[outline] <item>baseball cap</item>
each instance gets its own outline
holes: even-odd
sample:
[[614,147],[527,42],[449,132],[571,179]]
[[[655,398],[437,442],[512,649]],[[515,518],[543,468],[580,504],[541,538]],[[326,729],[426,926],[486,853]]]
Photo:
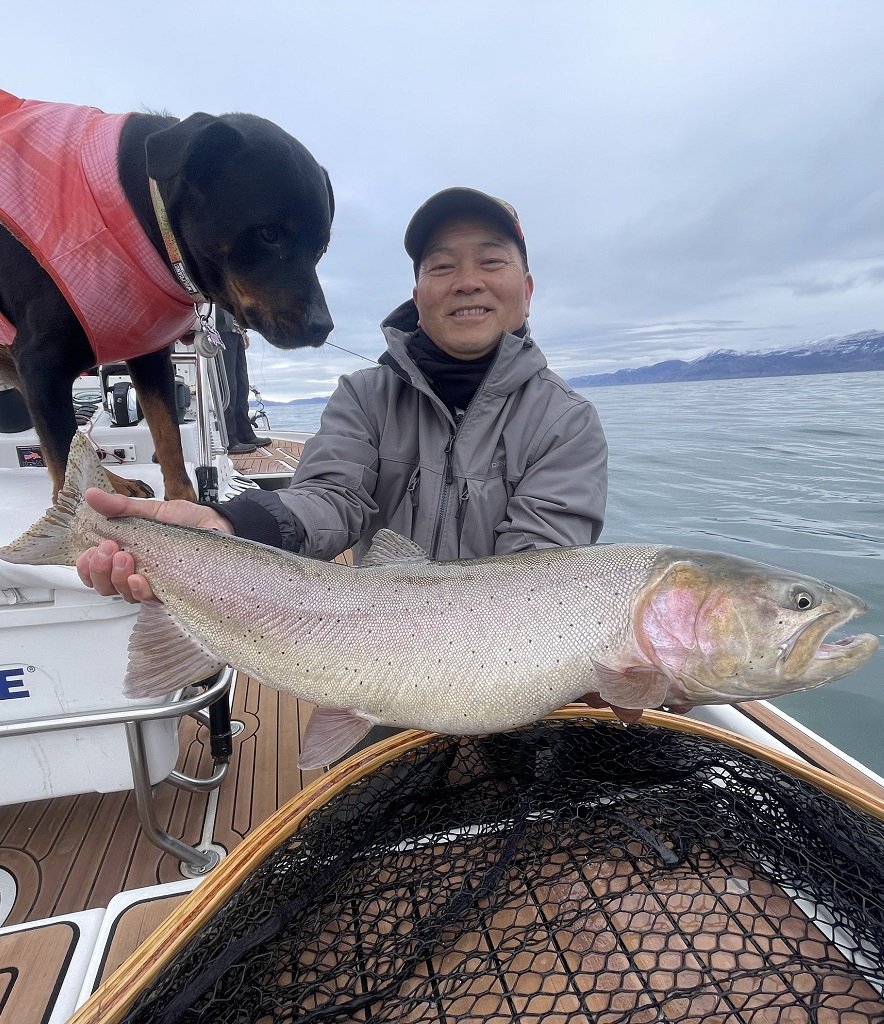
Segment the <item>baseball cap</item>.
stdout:
[[411,258],[417,271],[428,239],[440,222],[451,217],[463,214],[476,213],[489,217],[498,222],[517,244],[527,267],[527,251],[524,237],[516,210],[508,202],[474,189],[463,187],[453,187],[438,192],[421,205],[411,219],[405,232],[404,245],[407,253]]

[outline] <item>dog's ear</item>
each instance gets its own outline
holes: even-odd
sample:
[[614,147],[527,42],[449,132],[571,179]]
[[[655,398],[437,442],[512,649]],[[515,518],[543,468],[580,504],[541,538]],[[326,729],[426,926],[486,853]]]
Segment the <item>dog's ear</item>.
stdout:
[[145,141],[147,173],[152,178],[161,181],[180,175],[197,188],[204,188],[213,181],[230,158],[244,146],[244,138],[238,130],[219,118],[203,113],[196,113],[171,127],[149,135]]
[[320,166],[326,183],[329,207],[329,218],[330,224],[333,220],[335,209],[335,204],[334,195],[329,175],[326,169]]

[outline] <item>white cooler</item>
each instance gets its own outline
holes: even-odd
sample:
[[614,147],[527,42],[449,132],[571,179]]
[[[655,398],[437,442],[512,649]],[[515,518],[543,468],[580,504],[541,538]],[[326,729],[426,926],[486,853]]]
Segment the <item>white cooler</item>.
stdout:
[[[118,599],[103,598],[81,584],[73,567],[11,565],[0,560],[0,722],[25,721],[46,717],[166,703],[170,698],[132,701],[122,696],[128,641],[138,609]],[[58,796],[131,789],[133,785],[124,724],[47,732],[24,736],[0,736],[0,805]],[[26,529],[49,504],[49,483],[46,471],[0,468],[0,545],[9,542]],[[178,755],[177,718],[146,722],[143,728],[151,784],[164,779],[174,767]],[[137,467],[143,478],[146,467]]]

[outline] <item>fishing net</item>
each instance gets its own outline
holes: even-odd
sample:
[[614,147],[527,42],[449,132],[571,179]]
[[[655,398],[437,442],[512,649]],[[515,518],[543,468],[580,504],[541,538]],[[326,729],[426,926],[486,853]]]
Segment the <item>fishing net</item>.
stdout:
[[547,721],[514,733],[482,738],[438,738],[387,763],[309,815],[300,829],[267,857],[128,1011],[127,1024],[375,1022],[592,1022],[596,1024],[645,1024],[651,1022],[859,1022],[884,1020],[884,823],[806,782],[717,740],[644,725],[628,728],[591,719]]

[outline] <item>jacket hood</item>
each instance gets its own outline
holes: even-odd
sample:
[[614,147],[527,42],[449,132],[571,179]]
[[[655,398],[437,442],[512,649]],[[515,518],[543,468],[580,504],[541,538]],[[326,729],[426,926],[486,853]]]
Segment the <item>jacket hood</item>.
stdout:
[[[532,376],[548,366],[546,359],[531,337],[529,329],[524,338],[508,333],[502,335],[498,354],[482,386],[484,391],[506,396],[520,387]],[[413,300],[409,299],[391,312],[380,325],[387,342],[387,352],[380,357],[379,362],[390,366],[400,375],[422,390],[431,391],[419,369],[411,358],[408,349],[408,342],[418,326],[418,312]]]

